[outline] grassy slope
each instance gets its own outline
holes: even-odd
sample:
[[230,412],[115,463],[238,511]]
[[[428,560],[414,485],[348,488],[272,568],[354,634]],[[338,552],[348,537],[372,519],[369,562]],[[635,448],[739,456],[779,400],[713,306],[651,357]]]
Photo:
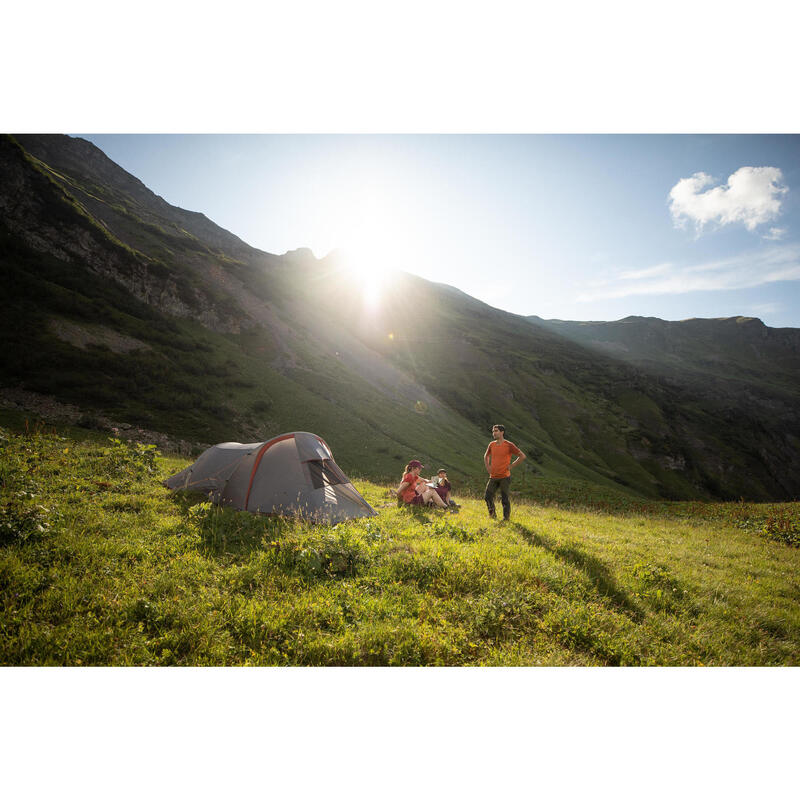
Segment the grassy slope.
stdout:
[[796,664],[800,662],[799,550],[760,534],[765,527],[775,535],[797,539],[800,505],[647,503],[609,494],[598,502],[575,488],[577,503],[566,500],[567,489],[544,482],[538,503],[516,502],[512,524],[488,523],[481,501],[465,497],[460,515],[396,509],[383,486],[359,481],[357,486],[379,511],[379,517],[328,527],[225,511],[168,492],[159,481],[187,463],[177,458],[157,459],[153,473],[147,471],[148,456],[119,446],[39,434],[24,437],[3,431],[0,440],[0,536],[0,664],[661,664]]

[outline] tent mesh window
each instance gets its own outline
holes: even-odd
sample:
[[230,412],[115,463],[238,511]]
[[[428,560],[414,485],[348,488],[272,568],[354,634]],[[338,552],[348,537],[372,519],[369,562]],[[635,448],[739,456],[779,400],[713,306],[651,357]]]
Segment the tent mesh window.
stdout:
[[333,461],[327,460],[314,460],[307,462],[312,482],[315,489],[323,488],[323,486],[350,483],[349,479]]

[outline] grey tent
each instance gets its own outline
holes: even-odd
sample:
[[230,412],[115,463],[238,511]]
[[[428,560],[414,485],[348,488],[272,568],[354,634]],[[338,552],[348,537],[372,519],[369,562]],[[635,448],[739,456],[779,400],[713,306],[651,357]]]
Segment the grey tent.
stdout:
[[377,512],[365,501],[333,459],[330,448],[318,435],[306,432],[294,432],[281,435],[265,442],[248,444],[231,442],[215,445],[204,451],[193,464],[168,479],[163,483],[172,490],[186,489],[208,493],[212,502],[251,512],[303,517],[318,521],[335,523],[352,518],[374,516]]

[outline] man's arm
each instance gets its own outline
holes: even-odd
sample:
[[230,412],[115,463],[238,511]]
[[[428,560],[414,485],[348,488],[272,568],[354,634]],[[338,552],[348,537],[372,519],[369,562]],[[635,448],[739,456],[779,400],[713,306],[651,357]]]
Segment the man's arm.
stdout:
[[491,454],[491,444],[487,446],[487,448],[484,457],[485,467],[487,472],[490,472]]
[[510,463],[509,469],[513,468],[525,460],[526,456],[517,446],[512,444],[513,451],[517,456],[511,464]]

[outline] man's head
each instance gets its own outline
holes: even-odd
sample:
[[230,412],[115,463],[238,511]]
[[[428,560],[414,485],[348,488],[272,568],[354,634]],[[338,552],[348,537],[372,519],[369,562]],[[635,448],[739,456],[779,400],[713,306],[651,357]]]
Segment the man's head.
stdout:
[[504,437],[504,433],[505,429],[503,425],[495,424],[492,428],[492,435],[495,440],[502,440]]

